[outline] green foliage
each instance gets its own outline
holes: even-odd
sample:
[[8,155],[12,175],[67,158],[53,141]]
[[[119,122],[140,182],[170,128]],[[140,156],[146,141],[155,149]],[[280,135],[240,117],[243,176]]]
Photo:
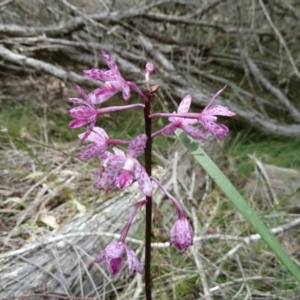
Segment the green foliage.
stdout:
[[191,139],[183,132],[177,129],[176,133],[184,145],[197,161],[205,170],[222,190],[227,197],[231,202],[262,238],[274,253],[285,266],[298,282],[300,282],[300,270],[288,255],[274,236],[268,229],[262,221],[244,199],[228,179],[207,155],[200,146]]
[[298,152],[300,140],[299,138],[289,138],[262,133],[255,130],[241,130],[228,144],[228,148],[227,155],[233,158],[240,174],[248,176],[253,167],[253,164],[249,158],[249,155],[254,155],[256,156],[265,163],[288,168],[300,168],[300,152]]

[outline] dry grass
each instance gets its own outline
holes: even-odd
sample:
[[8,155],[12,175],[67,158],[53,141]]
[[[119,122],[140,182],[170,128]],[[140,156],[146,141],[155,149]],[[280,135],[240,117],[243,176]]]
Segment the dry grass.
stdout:
[[[62,299],[143,299],[142,276],[138,275],[129,278],[126,270],[114,278],[106,274],[106,269],[104,265],[97,266],[92,263],[94,255],[113,238],[117,236],[132,204],[133,192],[107,195],[92,188],[93,178],[91,172],[96,166],[92,163],[81,162],[73,156],[80,150],[75,143],[45,143],[41,140],[41,145],[25,140],[21,143],[8,135],[1,149],[1,215],[2,241],[0,258],[2,262],[1,281],[5,283],[5,288],[0,291],[1,299],[17,296],[33,299],[38,299],[43,295],[51,299],[57,299],[59,294]],[[161,179],[165,185],[182,203],[195,231],[195,245],[182,254],[168,246],[168,233],[174,221],[174,208],[159,194],[154,198],[156,205],[154,224],[153,267],[154,295],[155,299],[296,299],[298,293],[296,283],[279,263],[273,253],[258,239],[251,236],[254,232],[223,196],[214,184],[180,147],[173,145],[167,153],[156,153],[165,169]],[[224,150],[224,145],[212,140],[207,143],[205,147],[223,169],[228,171],[233,180],[240,181],[236,166],[220,155]],[[277,236],[296,263],[299,257],[299,231],[295,225]],[[298,220],[298,216],[282,209],[278,209],[264,217],[265,222],[272,228]],[[139,257],[143,256],[143,212],[130,234],[129,242],[138,252]],[[259,193],[260,201],[252,197],[252,207],[262,215],[272,206],[270,194]],[[271,186],[258,172],[253,178],[254,182],[261,181],[260,185],[256,185],[256,191],[262,191]],[[41,282],[46,280],[47,284],[41,287]],[[22,275],[15,278],[15,272]],[[247,243],[244,237],[250,237]]]
[[[76,95],[70,83],[26,66],[26,70],[13,62],[2,61],[0,100],[0,229],[0,299],[144,299],[142,275],[137,274],[131,277],[125,269],[116,277],[108,276],[105,264],[95,265],[93,260],[97,252],[118,235],[134,202],[138,197],[134,190],[106,194],[92,187],[94,179],[91,171],[97,167],[96,162],[82,162],[75,157],[81,147],[76,140],[77,131],[70,131],[67,126],[69,119],[66,112],[71,106],[67,101],[68,97]],[[98,33],[104,34],[105,42],[115,46],[123,69],[127,66],[124,62],[130,61],[139,72],[133,74],[140,79],[140,68],[146,57],[152,57],[160,71],[156,79],[167,89],[160,95],[167,97],[156,104],[170,109],[179,98],[175,96],[191,89],[201,98],[200,105],[209,95],[198,91],[198,86],[210,89],[212,85],[228,83],[234,93],[227,98],[240,99],[238,105],[245,122],[253,123],[244,107],[255,107],[263,119],[276,117],[287,128],[295,128],[287,116],[293,109],[288,102],[283,104],[287,94],[293,100],[297,92],[294,86],[298,79],[298,73],[294,37],[283,31],[285,23],[280,16],[284,11],[287,19],[299,20],[298,14],[288,2],[275,4],[273,14],[279,33],[267,21],[263,1],[250,1],[258,9],[248,10],[237,5],[226,8],[227,3],[220,4],[199,16],[210,23],[185,25],[185,17],[177,29],[174,20],[173,8],[167,5],[145,12],[145,19],[155,30],[150,41],[164,56],[153,56],[139,39],[149,34],[137,15],[135,20],[141,35],[128,35],[132,28],[125,22],[98,23],[93,19],[84,19],[85,31],[76,45],[76,34],[55,40],[57,48],[51,57],[46,56],[45,61],[74,71],[92,62],[96,64],[97,58],[90,44],[99,38]],[[155,204],[152,266],[154,299],[287,299],[298,299],[298,286],[276,258],[201,169],[174,140],[155,142],[155,161],[165,168],[161,180],[171,193],[180,200],[195,231],[195,245],[182,254],[168,246],[169,231],[176,217],[173,206],[158,192],[154,198]],[[299,266],[299,235],[298,194],[294,193],[286,207],[280,205],[269,211],[300,186],[298,174],[286,168],[275,171],[274,166],[267,166],[259,162],[263,155],[250,158],[237,152],[233,155],[219,141],[209,140],[204,147],[249,201],[254,209],[274,232],[294,261]],[[48,11],[44,10],[39,25],[52,26],[54,16],[63,21],[73,15],[85,18],[91,11],[80,1],[60,1],[58,6],[53,5]],[[256,63],[274,86],[278,83],[281,90],[285,90],[285,96],[279,93],[275,104],[273,98],[274,90],[263,87],[264,77],[255,76],[251,59],[233,51],[227,45],[242,43],[239,50],[248,49]],[[20,52],[15,43],[24,43],[29,54],[43,61],[50,42],[46,39],[28,45],[26,40],[3,37],[8,48]],[[14,6],[5,12],[6,22],[17,19],[21,25],[25,22],[21,17],[32,15],[40,18],[38,6],[31,10],[27,2],[12,1]],[[129,234],[128,242],[143,261],[144,215],[142,211]],[[124,128],[123,119],[118,125],[113,118],[105,118],[105,126],[114,129],[116,136],[131,135],[140,128],[141,120],[131,115],[130,126]],[[173,16],[167,25],[151,20],[161,13]],[[299,162],[298,148],[293,144],[285,160],[292,159]],[[241,173],[240,168],[246,160],[254,172]],[[166,67],[173,64],[182,76],[178,78]],[[178,28],[187,33],[178,40],[173,39]],[[227,8],[233,18],[218,19]],[[200,27],[203,35],[201,42],[193,37]],[[164,28],[162,37],[168,44],[166,49],[159,36],[160,28]],[[240,27],[248,32],[239,38],[236,30]],[[80,12],[68,7],[67,2],[80,8]],[[103,7],[105,1],[93,1],[94,5]],[[65,42],[72,38],[73,47],[66,47]],[[195,43],[188,46],[183,43],[190,40],[190,36]],[[269,49],[278,49],[278,54],[269,54]],[[123,50],[123,43],[130,37],[130,41]],[[232,134],[227,141],[234,141],[236,137]],[[184,12],[185,5],[177,4]],[[71,57],[58,56],[63,52]],[[293,150],[296,154],[293,158],[289,156]],[[236,124],[236,128],[241,129],[244,125]],[[278,65],[283,62],[283,67],[278,70]],[[85,28],[97,28],[90,32]],[[286,42],[289,49],[282,48]],[[186,15],[191,10],[187,5]],[[249,147],[245,139],[242,144]],[[279,38],[283,33],[285,40]]]

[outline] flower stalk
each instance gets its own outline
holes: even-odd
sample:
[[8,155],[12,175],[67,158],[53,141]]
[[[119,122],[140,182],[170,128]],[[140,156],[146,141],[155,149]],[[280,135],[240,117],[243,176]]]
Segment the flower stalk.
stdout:
[[[80,105],[69,110],[69,114],[74,119],[69,123],[69,128],[77,128],[87,125],[86,131],[78,135],[81,142],[87,141],[91,143],[77,157],[81,159],[96,158],[100,160],[100,166],[93,172],[97,178],[94,184],[94,188],[103,189],[108,192],[115,188],[124,189],[130,186],[136,180],[140,190],[144,195],[141,201],[137,202],[134,209],[121,233],[120,239],[112,242],[99,252],[94,262],[99,263],[106,261],[109,274],[115,275],[122,270],[125,253],[127,257],[129,273],[143,272],[143,267],[135,253],[125,242],[126,237],[132,224],[134,218],[140,208],[145,205],[146,209],[145,226],[145,261],[144,265],[145,281],[145,292],[146,300],[152,300],[151,250],[152,228],[152,181],[156,183],[159,187],[172,202],[177,209],[178,217],[170,231],[170,246],[174,245],[178,250],[184,250],[193,244],[193,230],[189,222],[186,218],[180,202],[171,195],[156,178],[152,177],[152,139],[161,134],[169,136],[174,134],[176,129],[180,128],[195,140],[206,140],[206,135],[196,126],[200,124],[211,134],[218,138],[223,138],[228,134],[228,129],[225,125],[217,123],[217,116],[233,116],[234,114],[225,107],[218,105],[211,105],[214,99],[222,92],[225,87],[216,93],[202,113],[196,113],[188,112],[192,100],[190,95],[186,95],[182,100],[176,113],[151,113],[151,99],[156,96],[159,85],[150,86],[150,76],[154,71],[154,65],[148,61],[145,69],[146,93],[142,92],[135,83],[124,79],[115,62],[103,49],[101,53],[108,66],[109,70],[90,69],[84,71],[85,76],[101,82],[102,86],[88,93],[75,83],[74,86],[84,99],[76,98],[68,98],[72,103]],[[111,139],[103,128],[95,125],[101,115],[134,108],[143,108],[144,112],[145,132],[134,137],[130,140]],[[124,100],[128,102],[132,89],[142,98],[143,103],[131,104],[119,106],[110,106],[99,108],[95,106],[108,100],[120,91]],[[157,117],[167,117],[170,123],[152,134],[152,119]],[[145,161],[144,166],[139,162],[138,158],[144,151]],[[123,145],[128,145],[126,152],[118,147]]]
[[[145,239],[145,264],[144,268],[145,274],[145,291],[147,300],[151,300],[152,298],[151,292],[152,288],[151,265],[151,247],[152,225],[152,196],[146,196],[147,204],[146,202]],[[148,139],[147,140],[145,150],[145,170],[150,178],[152,171],[152,139],[151,135],[152,125],[152,121],[149,117],[151,110],[151,93],[149,90],[147,96],[148,100],[145,104],[144,112],[145,126],[145,133]]]

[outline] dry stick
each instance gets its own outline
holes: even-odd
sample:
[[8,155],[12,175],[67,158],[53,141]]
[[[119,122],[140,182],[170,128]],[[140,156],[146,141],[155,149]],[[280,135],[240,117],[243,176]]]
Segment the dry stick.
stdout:
[[68,80],[75,81],[80,84],[85,84],[95,86],[99,86],[99,82],[91,80],[86,77],[78,75],[74,72],[70,71],[66,71],[51,64],[32,58],[19,54],[17,54],[0,45],[0,56],[4,59],[20,65],[24,67],[32,67],[37,70],[46,72],[59,78],[63,80]]
[[[287,136],[299,136],[300,132],[300,126],[292,124],[281,124],[273,120],[266,119],[257,112],[243,109],[236,106],[229,102],[227,105],[240,116],[248,122],[267,131]],[[155,58],[160,61],[161,65],[165,67],[159,67],[159,70],[164,76],[167,80],[179,85],[175,87],[175,94],[179,95],[183,95],[190,92],[193,96],[193,100],[204,105],[204,103],[207,99],[207,96],[202,93],[197,87],[191,91],[186,88],[187,84],[185,79],[167,70],[175,68],[174,67],[163,54],[162,56],[158,49],[158,53],[154,53]],[[120,60],[121,65],[121,69],[127,69],[127,67],[133,68],[134,72],[140,69],[134,65],[124,61],[125,60]],[[65,74],[62,74],[58,74],[54,72],[49,72],[47,67],[45,71],[56,76],[60,78],[70,73],[63,70],[59,70]],[[10,61],[14,62],[16,54],[12,52],[8,52],[13,55],[10,60]],[[30,65],[36,69],[41,70],[40,65]],[[64,49],[65,53],[70,56],[71,54]],[[47,66],[51,66],[52,69],[54,65],[46,64]],[[59,40],[63,43],[68,43],[65,41]],[[26,56],[21,56],[22,58],[26,59]],[[84,77],[78,76],[81,78],[88,80]],[[75,58],[80,59],[76,54]],[[91,58],[91,63],[95,60]],[[0,49],[0,56],[1,54],[1,47]],[[38,63],[40,61],[34,60]],[[46,63],[40,62],[44,65]],[[81,80],[76,81],[80,83]],[[18,55],[17,58],[21,58]],[[163,83],[162,86],[166,86]],[[54,42],[51,40],[52,44]]]
[[203,16],[210,10],[214,8],[224,0],[217,0],[213,2],[211,1],[207,3],[210,3],[205,6],[198,9],[194,12],[188,15],[188,17],[192,18],[193,17],[201,18]]
[[41,299],[50,298],[65,300],[93,300],[96,298],[87,298],[67,296],[64,296],[60,294],[52,293],[35,293],[33,294],[24,294],[20,296],[16,296],[3,298],[0,300],[14,300],[18,299],[23,300],[27,298],[33,299],[37,297],[41,297]]
[[260,71],[254,62],[248,55],[245,51],[242,51],[241,54],[244,59],[245,59],[248,66],[255,78],[261,82],[261,84],[275,96],[277,97],[281,104],[283,104],[290,113],[293,118],[296,122],[299,122],[300,118],[300,113],[290,102],[287,98],[281,91],[281,90],[272,85],[264,76]]
[[[73,237],[85,237],[90,236],[109,237],[120,238],[120,234],[116,234],[105,232],[78,232],[74,233],[69,233],[47,238],[47,240],[42,240],[42,241],[27,245],[20,249],[1,254],[0,255],[0,259],[4,259],[18,255],[22,254],[24,253],[49,244],[63,240],[67,240]],[[210,234],[212,235],[196,236],[194,239],[194,243],[209,240],[240,241],[238,242],[242,242],[236,246],[239,247],[235,250],[231,250],[233,254],[226,254],[227,256],[222,258],[221,261],[232,255],[240,248],[244,245],[261,239],[261,236],[258,234],[253,234],[249,236],[243,237],[234,236],[221,234]],[[283,225],[270,229],[273,234],[277,234],[282,233],[299,225],[300,225],[300,217]],[[164,243],[151,243],[151,247],[160,248],[165,248],[169,247],[169,242]],[[128,237],[125,239],[136,244],[143,245],[143,241]],[[236,247],[232,248],[235,249]]]
[[204,27],[215,28],[222,32],[229,33],[237,33],[242,34],[249,33],[247,34],[266,35],[273,35],[272,32],[265,30],[258,30],[254,31],[250,28],[234,27],[236,26],[230,25],[226,26],[222,23],[213,22],[209,21],[195,19],[191,19],[189,15],[181,16],[170,15],[162,13],[158,13],[154,12],[150,12],[144,13],[143,16],[144,17],[153,21],[166,22],[172,23],[175,24],[181,24],[202,26]]
[[[23,211],[21,217],[17,220],[16,224],[12,230],[10,232],[6,238],[6,241],[8,241],[12,235],[16,232],[19,226],[24,220],[28,214],[30,212],[31,212],[42,203],[45,199],[42,197],[45,193],[47,191],[50,189],[49,186],[45,185],[44,183],[48,178],[54,174],[64,166],[70,161],[71,157],[69,157],[61,164],[47,174],[27,191],[22,198],[22,201],[25,202],[29,194],[37,187],[42,184],[43,184],[43,188],[38,192],[35,198],[24,212]],[[50,193],[49,197],[51,198],[52,196]]]
[[[242,283],[246,281],[250,281],[249,282],[256,280],[257,281],[263,281],[261,282],[268,280],[272,281],[275,279],[272,277],[256,276],[253,276],[244,278],[236,279],[233,281],[226,282],[218,285],[212,288],[210,288],[210,292],[212,293],[222,289],[228,286],[237,284],[238,283]],[[201,299],[203,299],[202,297]]]
[[[248,292],[248,295],[251,295],[251,291],[248,284],[246,282],[246,275],[243,267],[238,255],[236,255],[236,260],[242,275],[244,280],[245,280],[247,292]],[[244,288],[243,287],[243,286],[242,284],[241,288],[238,292],[242,291],[240,290]]]
[[249,156],[254,162],[258,168],[266,184],[268,189],[268,193],[270,194],[271,200],[271,206],[276,205],[279,203],[276,193],[273,188],[272,185],[271,181],[266,171],[262,162],[257,159],[254,155],[249,155]]
[[31,265],[35,267],[36,269],[41,271],[41,272],[46,274],[53,278],[55,282],[57,282],[62,288],[66,294],[70,297],[68,289],[68,287],[67,287],[61,282],[61,278],[58,277],[50,271],[49,271],[45,268],[26,258],[22,256],[19,256],[18,258]]
[[[250,242],[257,241],[261,239],[261,236],[258,234],[253,234],[249,236],[244,238],[243,239],[243,243],[240,243],[238,244],[224,255],[224,256],[217,261],[216,264],[218,264],[223,261],[227,259],[229,257],[233,255],[245,244],[250,244]],[[271,232],[274,234],[276,234],[284,232],[290,229],[299,225],[300,225],[300,218],[298,218],[288,223],[278,227],[270,229],[270,233]]]
[[132,19],[135,17],[139,17],[152,8],[160,6],[167,3],[172,2],[169,0],[162,0],[160,1],[152,2],[147,5],[138,6],[134,6],[124,11],[119,11],[109,12],[90,14],[85,14],[83,18],[82,16],[72,18],[71,20],[66,22],[62,22],[56,26],[36,27],[28,26],[8,25],[4,25],[0,24],[0,35],[13,36],[19,35],[20,36],[34,36],[42,34],[46,34],[48,36],[60,36],[63,34],[67,35],[76,30],[84,27],[86,23],[86,18],[88,18],[98,22],[108,21],[113,24],[118,23],[120,19]]
[[[203,266],[201,257],[199,255],[201,248],[201,246],[197,244],[192,247],[191,251],[194,257],[195,262],[199,273],[200,273],[200,278],[202,283],[205,299],[210,300],[212,300],[208,286],[207,280],[206,278],[205,271]],[[200,231],[196,212],[194,208],[192,208],[193,224],[195,234],[199,233]]]
[[261,6],[266,18],[279,40],[281,45],[282,45],[286,52],[288,58],[297,77],[300,79],[300,74],[295,62],[291,54],[289,49],[286,44],[280,32],[275,25],[272,20],[269,14],[263,1],[261,0],[259,0],[260,6]]

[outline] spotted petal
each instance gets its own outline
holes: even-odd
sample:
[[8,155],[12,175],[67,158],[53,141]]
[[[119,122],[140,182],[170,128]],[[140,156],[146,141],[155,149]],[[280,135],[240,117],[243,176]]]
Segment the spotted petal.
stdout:
[[132,140],[129,144],[126,152],[126,156],[130,157],[134,157],[134,158],[138,156],[143,152],[146,145],[147,139],[147,138],[146,134],[140,134]]
[[109,68],[111,70],[119,73],[120,76],[119,70],[114,60],[103,50],[101,50],[101,53],[103,57],[104,57]]

